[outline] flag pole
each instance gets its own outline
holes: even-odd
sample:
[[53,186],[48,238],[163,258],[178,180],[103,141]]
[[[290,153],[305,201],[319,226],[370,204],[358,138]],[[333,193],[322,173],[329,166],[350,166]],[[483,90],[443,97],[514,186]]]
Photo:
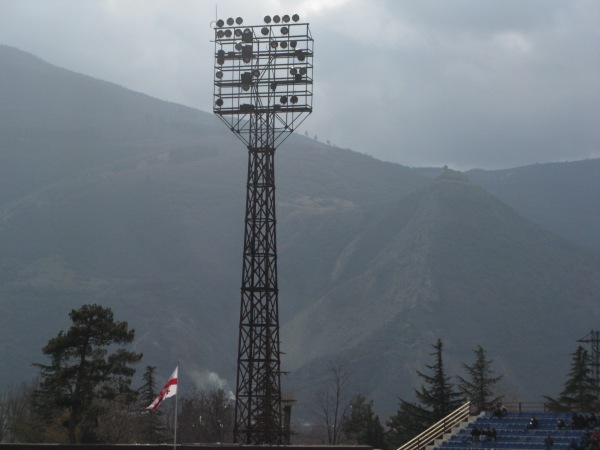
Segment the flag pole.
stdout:
[[[180,395],[175,395],[176,399],[175,411],[174,426],[174,450],[176,450],[177,435],[178,419],[177,421],[178,411],[178,396]],[[179,389],[179,377],[178,375],[177,383]],[[177,365],[177,370],[178,372],[179,363]]]

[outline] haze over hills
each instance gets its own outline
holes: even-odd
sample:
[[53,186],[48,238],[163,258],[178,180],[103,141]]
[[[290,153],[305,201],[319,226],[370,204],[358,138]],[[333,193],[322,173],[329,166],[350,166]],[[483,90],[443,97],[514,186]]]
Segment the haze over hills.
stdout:
[[[317,218],[305,225],[303,254],[313,255],[310,261],[320,260],[306,280],[329,278],[306,297],[315,300],[282,328],[289,359],[295,362],[291,377],[302,389],[310,383],[318,365],[325,360],[342,359],[381,406],[392,411],[398,399],[390,395],[390,386],[395,386],[395,394],[407,395],[404,384],[416,385],[415,370],[431,363],[430,348],[422,345],[442,337],[452,373],[460,373],[459,361],[472,362],[472,351],[478,343],[494,356],[496,369],[505,375],[505,388],[522,399],[536,400],[562,383],[564,372],[556,365],[557,355],[570,353],[574,345],[571,333],[586,324],[593,328],[598,320],[598,297],[600,282],[598,262],[565,241],[525,220],[506,205],[456,172],[448,171],[430,185],[396,201],[367,207],[329,219]],[[329,236],[336,251],[323,253],[318,236]]]
[[583,246],[600,252],[600,159],[552,164],[542,164],[512,169],[493,171],[468,171],[469,178],[485,187],[490,192],[509,204],[520,213],[551,231]]
[[[136,328],[136,350],[144,352],[143,365],[156,365],[165,376],[179,360],[184,384],[234,386],[247,151],[213,115],[156,99],[50,65],[16,49],[0,46],[0,319],[1,357],[0,375],[6,384],[36,374],[29,364],[41,360],[41,347],[68,324],[69,309],[93,302],[113,307],[116,317]],[[414,170],[294,135],[277,152],[277,206],[283,367],[292,371],[283,388],[301,400],[306,399],[326,373],[328,361],[344,360],[352,372],[355,389],[374,399],[378,410],[387,415],[395,409],[396,396],[411,397],[416,369],[429,362],[430,345],[439,337],[446,343],[448,365],[460,371],[460,361],[470,362],[472,349],[479,343],[487,349],[510,392],[532,400],[559,390],[578,339],[599,324],[600,260],[592,242],[587,251],[544,229],[542,213],[536,225],[461,174],[447,170],[436,181]],[[586,171],[598,163],[590,160],[567,177],[573,192]],[[518,200],[526,205],[529,189],[511,187],[511,177],[500,176],[504,192],[519,189]],[[570,223],[592,230],[593,213],[577,218],[577,208]],[[471,177],[482,185],[495,178],[492,172]],[[546,184],[556,166],[536,176]],[[594,198],[595,183],[580,196]],[[546,209],[561,210],[566,202],[555,202]]]

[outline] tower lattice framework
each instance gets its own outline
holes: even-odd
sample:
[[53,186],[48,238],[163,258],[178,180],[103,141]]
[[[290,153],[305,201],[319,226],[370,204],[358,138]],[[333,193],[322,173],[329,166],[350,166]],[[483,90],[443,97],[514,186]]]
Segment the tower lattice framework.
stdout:
[[282,442],[281,374],[280,357],[275,198],[275,150],[312,111],[313,40],[307,23],[300,23],[297,16],[266,16],[264,25],[244,26],[241,18],[215,21],[214,112],[248,148],[248,163],[238,352],[234,434],[234,441],[243,444],[278,444]]
[[592,330],[589,334],[582,338],[578,340],[578,342],[585,343],[589,343],[591,348],[590,354],[591,376],[594,381],[597,388],[600,388],[600,331]]

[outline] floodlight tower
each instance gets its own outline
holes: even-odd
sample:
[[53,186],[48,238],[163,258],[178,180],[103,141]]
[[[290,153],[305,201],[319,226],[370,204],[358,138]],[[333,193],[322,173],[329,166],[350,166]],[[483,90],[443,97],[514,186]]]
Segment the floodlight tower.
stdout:
[[279,444],[282,437],[277,265],[276,237],[274,153],[276,149],[312,111],[313,40],[307,23],[301,23],[298,15],[265,16],[263,25],[245,26],[241,18],[215,21],[214,105],[213,111],[248,148],[248,165],[238,350],[234,440],[243,444]]
[[583,343],[590,343],[591,347],[590,359],[591,365],[591,375],[594,381],[597,388],[600,388],[600,331],[596,331],[592,330],[589,334],[582,338],[576,341]]

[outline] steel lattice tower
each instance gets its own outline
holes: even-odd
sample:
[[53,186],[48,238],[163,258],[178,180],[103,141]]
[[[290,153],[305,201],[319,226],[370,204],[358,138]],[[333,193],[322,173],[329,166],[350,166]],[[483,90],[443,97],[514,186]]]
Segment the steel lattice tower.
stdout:
[[282,437],[281,387],[276,235],[274,154],[276,149],[312,111],[313,40],[307,23],[299,23],[299,16],[265,16],[265,24],[256,26],[243,26],[241,18],[215,21],[214,112],[248,148],[247,186],[238,351],[234,441],[243,444],[280,444]]
[[600,388],[600,331],[596,331],[592,330],[589,334],[582,338],[576,342],[590,343],[591,349],[590,355],[591,369],[591,375],[594,381],[597,388]]

